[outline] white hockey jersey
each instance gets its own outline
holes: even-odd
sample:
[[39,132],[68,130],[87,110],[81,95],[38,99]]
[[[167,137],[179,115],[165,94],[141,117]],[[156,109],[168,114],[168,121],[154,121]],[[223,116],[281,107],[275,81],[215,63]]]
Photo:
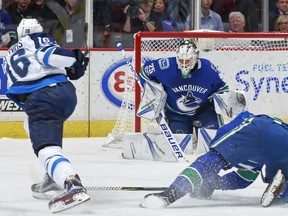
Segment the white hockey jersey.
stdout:
[[6,94],[8,98],[12,99],[10,94],[16,94],[29,93],[54,83],[67,82],[66,72],[65,67],[69,67],[73,65],[76,60],[74,54],[71,50],[60,48],[52,37],[45,33],[35,33],[22,38],[8,50],[3,62],[3,70],[7,75],[9,88]]

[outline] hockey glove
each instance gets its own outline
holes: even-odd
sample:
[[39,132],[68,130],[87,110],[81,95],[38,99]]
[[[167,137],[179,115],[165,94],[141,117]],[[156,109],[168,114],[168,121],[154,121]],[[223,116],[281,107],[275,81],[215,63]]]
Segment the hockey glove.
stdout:
[[82,50],[76,49],[71,50],[73,51],[74,55],[75,55],[76,61],[71,67],[66,67],[67,76],[68,76],[70,80],[77,80],[84,75],[89,62],[89,58],[84,55],[81,51]]

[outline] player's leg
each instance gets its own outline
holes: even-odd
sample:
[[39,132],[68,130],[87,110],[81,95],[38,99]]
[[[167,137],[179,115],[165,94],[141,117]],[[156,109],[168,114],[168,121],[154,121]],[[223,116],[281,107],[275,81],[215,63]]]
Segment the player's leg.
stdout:
[[267,183],[269,183],[264,192],[261,199],[261,205],[264,207],[268,207],[274,203],[285,203],[288,201],[287,180],[288,170],[287,166],[288,162],[288,156],[286,153],[288,150],[288,133],[286,125],[283,126],[280,122],[275,122],[268,127],[264,132],[263,144],[265,147],[265,152],[269,152],[268,154],[270,163],[266,163],[264,181]]
[[173,203],[177,200],[183,197],[187,194],[191,194],[194,198],[204,194],[212,194],[211,189],[213,193],[214,190],[212,182],[217,176],[219,172],[226,164],[220,155],[214,152],[209,151],[205,154],[197,158],[195,162],[185,169],[182,172],[174,181],[169,187],[168,189],[160,193],[149,194],[145,196],[145,198],[141,206],[145,208],[159,208],[164,207]]
[[190,116],[180,115],[172,112],[166,109],[165,110],[165,115],[167,119],[167,122],[171,130],[174,134],[192,134],[193,130],[192,131],[193,125],[193,120],[194,118]]
[[89,199],[89,197],[86,193],[86,189],[82,185],[79,177],[66,156],[62,152],[63,125],[65,120],[73,113],[77,102],[74,86],[68,82],[51,87],[47,87],[31,94],[27,100],[25,111],[29,117],[29,124],[30,138],[33,144],[33,148],[36,155],[48,174],[60,187],[64,189],[64,193],[56,197],[49,203],[49,207],[52,212],[57,212],[81,203]]

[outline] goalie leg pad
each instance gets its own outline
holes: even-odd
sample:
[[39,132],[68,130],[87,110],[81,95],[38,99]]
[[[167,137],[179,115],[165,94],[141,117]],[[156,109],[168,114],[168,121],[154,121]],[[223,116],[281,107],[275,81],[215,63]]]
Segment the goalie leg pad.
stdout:
[[[150,160],[172,162],[176,162],[177,160],[170,147],[164,140],[163,134],[139,133],[128,133],[124,135],[123,140],[124,145],[123,148],[123,158],[127,159]],[[192,134],[175,134],[175,138],[184,153],[190,155],[196,154],[193,152],[192,139]]]

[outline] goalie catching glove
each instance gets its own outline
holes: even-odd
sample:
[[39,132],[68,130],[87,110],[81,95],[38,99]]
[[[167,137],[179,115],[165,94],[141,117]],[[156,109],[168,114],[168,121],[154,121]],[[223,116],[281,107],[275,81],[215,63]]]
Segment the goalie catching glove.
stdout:
[[137,116],[150,120],[153,120],[157,118],[164,107],[166,102],[167,94],[164,89],[162,85],[157,83],[151,82],[145,82],[144,85],[144,91],[142,97],[137,114]]
[[75,56],[76,60],[76,62],[70,67],[65,67],[67,75],[68,76],[70,80],[77,80],[84,75],[89,62],[89,58],[84,55],[81,50],[77,49],[74,49],[72,50]]

